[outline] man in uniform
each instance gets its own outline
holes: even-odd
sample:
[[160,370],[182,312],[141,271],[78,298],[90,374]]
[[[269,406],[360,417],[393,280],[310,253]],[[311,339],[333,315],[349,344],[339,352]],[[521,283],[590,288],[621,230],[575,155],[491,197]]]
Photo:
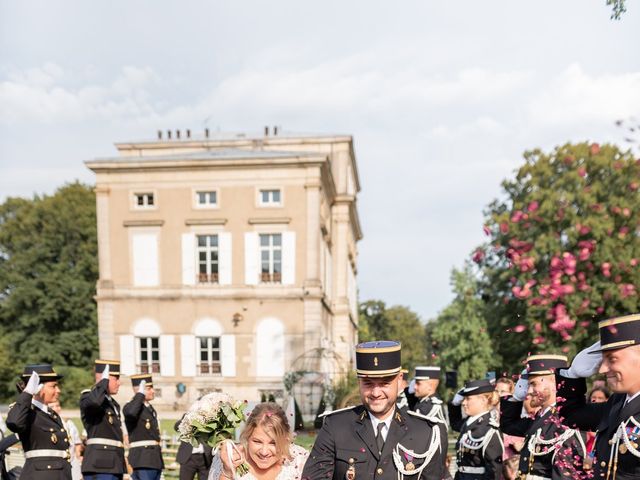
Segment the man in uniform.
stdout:
[[160,480],[161,472],[164,467],[160,444],[160,430],[156,412],[150,403],[155,397],[151,374],[141,374],[131,376],[132,385],[136,393],[131,401],[123,406],[123,411],[126,428],[129,435],[129,448],[128,461],[133,469],[132,480]]
[[96,383],[91,390],[86,390],[82,392],[80,400],[80,411],[83,424],[87,434],[86,448],[82,464],[82,471],[85,480],[121,480],[126,469],[124,455],[123,435],[121,419],[120,406],[111,396],[118,393],[120,385],[120,362],[112,360],[95,360],[95,373]]
[[[525,437],[521,454],[517,479],[547,479],[560,480],[583,478],[582,462],[585,456],[585,447],[579,432],[562,424],[557,402],[556,371],[567,367],[567,357],[562,355],[542,355],[531,355],[527,360],[527,367],[517,384],[513,396],[503,397],[500,403],[500,430],[506,434]],[[539,409],[533,418],[521,418],[521,414],[525,395],[530,397],[531,406]]]
[[428,418],[418,413],[396,408],[396,404],[401,378],[401,343],[388,341],[362,343],[356,346],[356,368],[362,405],[334,411],[327,415],[302,473],[302,479],[321,480],[352,480],[356,479],[381,480],[396,480],[401,476],[409,477],[413,480],[440,479],[444,476],[447,447],[447,435],[446,426],[434,417]]
[[443,402],[435,395],[440,382],[440,366],[418,366],[415,370],[415,379],[414,394],[416,401],[409,401],[410,408],[428,417],[434,416],[443,422],[446,422],[443,407]]
[[[594,450],[589,463],[593,470],[593,480],[624,480],[640,478],[640,314],[634,314],[599,322],[600,341],[578,354],[568,370],[560,372],[563,380],[559,393],[566,398],[563,414],[567,424],[586,430],[597,431]],[[613,394],[606,403],[587,403],[585,378],[598,373],[606,374],[607,383]]]
[[54,412],[48,409],[47,404],[58,400],[60,392],[58,381],[62,376],[57,374],[50,364],[34,364],[26,366],[21,377],[22,381],[22,389],[15,404],[10,408],[7,418],[7,425],[10,430],[18,434],[24,450],[26,459],[20,478],[32,480],[72,480],[70,457],[70,439],[59,416]]

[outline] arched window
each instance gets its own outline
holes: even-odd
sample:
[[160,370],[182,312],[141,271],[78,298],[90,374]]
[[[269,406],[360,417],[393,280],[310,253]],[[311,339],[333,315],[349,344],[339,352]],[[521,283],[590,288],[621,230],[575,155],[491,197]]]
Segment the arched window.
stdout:
[[259,377],[268,377],[283,376],[285,371],[284,364],[284,352],[285,348],[284,327],[283,323],[279,320],[275,318],[266,318],[260,321],[256,329],[255,337],[256,351],[256,375]]

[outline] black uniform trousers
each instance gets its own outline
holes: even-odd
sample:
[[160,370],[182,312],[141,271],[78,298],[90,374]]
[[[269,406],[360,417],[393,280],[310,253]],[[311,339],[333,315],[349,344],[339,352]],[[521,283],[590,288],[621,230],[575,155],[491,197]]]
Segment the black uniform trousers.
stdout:
[[613,444],[609,444],[622,422],[630,444],[636,451],[640,450],[640,396],[625,404],[626,394],[613,394],[606,403],[586,403],[586,380],[582,378],[578,379],[569,379],[560,377],[558,394],[565,398],[562,413],[568,425],[587,430],[596,431],[595,454],[592,467],[594,480],[606,479],[609,472],[609,480],[636,480],[640,478],[640,458],[629,449],[622,439],[618,447],[617,463],[615,459],[615,451],[611,462]]
[[[70,445],[70,439],[59,416],[53,412],[46,412],[32,404],[32,395],[24,392],[19,394],[17,401],[9,410],[6,423],[8,428],[19,436],[25,453],[38,450],[54,450],[59,451],[63,454],[68,452]],[[35,457],[26,459],[20,478],[32,480],[71,480],[71,466],[68,458],[52,457]]]

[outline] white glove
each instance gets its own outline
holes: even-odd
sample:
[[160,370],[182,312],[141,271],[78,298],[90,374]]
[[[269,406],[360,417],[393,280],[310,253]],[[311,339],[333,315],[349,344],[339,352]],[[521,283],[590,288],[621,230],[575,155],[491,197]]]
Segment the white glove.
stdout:
[[460,406],[463,400],[464,400],[464,396],[461,394],[464,390],[464,388],[458,391],[453,398],[451,403],[455,406]]
[[139,384],[138,393],[142,393],[144,396],[145,394],[146,380],[141,380]]
[[527,370],[525,368],[522,372],[520,377],[516,384],[514,389],[513,398],[517,401],[523,401],[526,397],[528,389],[528,379],[523,377],[522,375],[526,374]]
[[602,360],[602,352],[590,353],[601,348],[600,340],[589,347],[579,352],[575,357],[569,369],[560,371],[560,374],[568,378],[586,378],[595,375],[599,370]]
[[415,393],[415,388],[416,380],[414,379],[412,379],[408,386],[408,393],[413,394]]
[[42,389],[44,385],[40,383],[39,374],[35,371],[33,371],[23,391],[29,394],[34,395],[38,394]]
[[110,369],[109,368],[109,364],[106,364],[105,367],[104,371],[102,373],[101,380],[107,379],[108,381],[109,377],[109,373]]

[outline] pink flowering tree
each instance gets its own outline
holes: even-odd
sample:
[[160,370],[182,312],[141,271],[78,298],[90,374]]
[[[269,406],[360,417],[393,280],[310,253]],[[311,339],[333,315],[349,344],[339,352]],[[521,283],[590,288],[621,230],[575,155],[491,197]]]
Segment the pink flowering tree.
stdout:
[[597,339],[597,320],[640,311],[640,241],[639,237],[640,207],[640,160],[614,146],[582,143],[564,145],[549,153],[536,150],[525,153],[525,163],[516,173],[515,178],[503,181],[504,197],[491,203],[486,210],[484,231],[489,240],[473,252],[472,259],[482,268],[481,294],[485,302],[489,333],[496,343],[495,347],[503,356],[505,365],[513,369],[530,351],[563,352],[570,354]]

